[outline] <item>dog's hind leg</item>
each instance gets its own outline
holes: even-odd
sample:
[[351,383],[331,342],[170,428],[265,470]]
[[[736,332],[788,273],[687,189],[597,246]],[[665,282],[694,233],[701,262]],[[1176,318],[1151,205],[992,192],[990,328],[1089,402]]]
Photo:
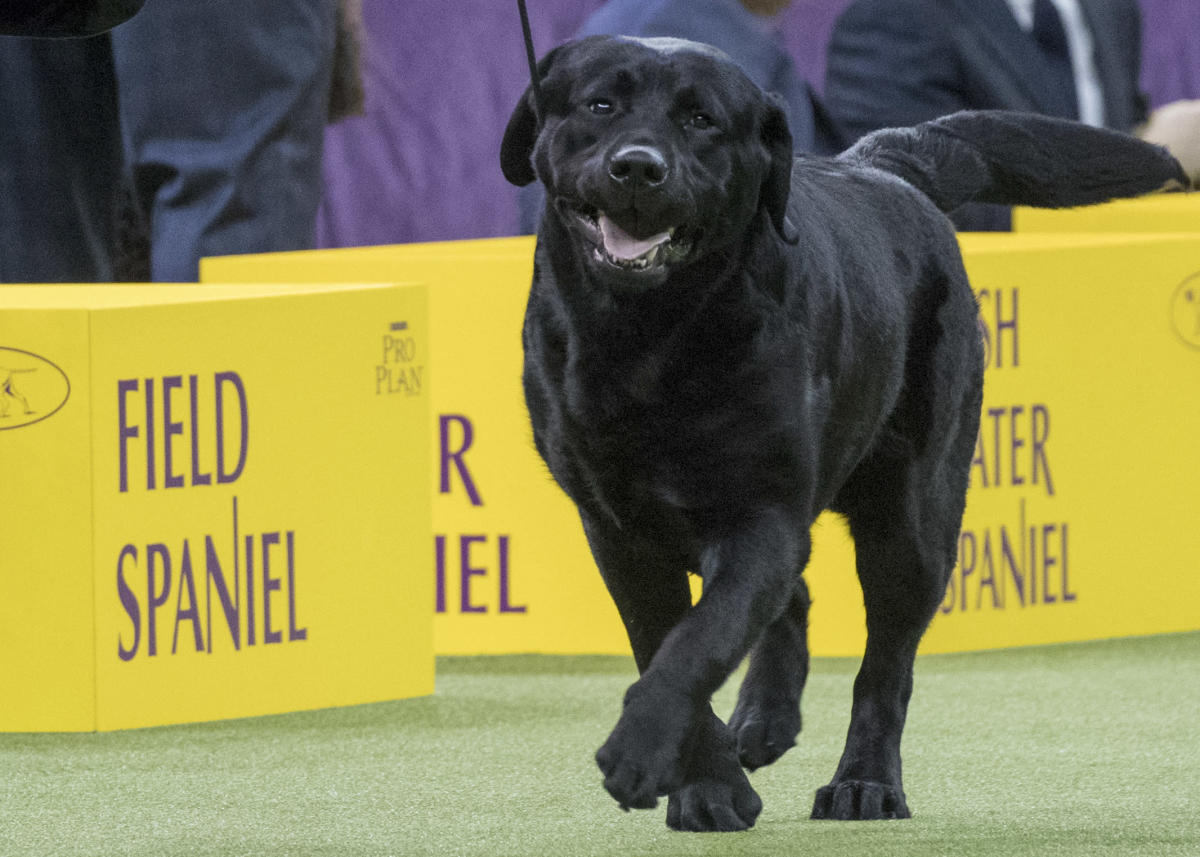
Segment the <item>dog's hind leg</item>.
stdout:
[[851,718],[845,748],[832,782],[817,791],[812,817],[849,820],[910,817],[902,785],[900,745],[912,688],[914,659],[921,636],[940,604],[956,555],[972,453],[978,429],[982,366],[977,347],[959,359],[964,364],[976,363],[978,368],[955,393],[948,394],[931,408],[933,425],[928,438],[946,438],[925,448],[919,443],[905,449],[905,440],[889,452],[879,453],[859,466],[839,498],[838,508],[847,515],[855,544],[858,576],[863,590],[868,636],[863,660],[854,685]]
[[742,765],[751,770],[773,763],[794,745],[801,728],[800,698],[807,679],[809,660],[807,640],[807,619],[811,601],[804,580],[798,577],[790,603],[783,613],[768,628],[753,650],[748,670],[740,689],[737,704],[728,724],[737,739],[738,755]]
[[929,558],[913,533],[905,531],[894,518],[875,526],[851,520],[866,611],[868,637],[863,660],[854,685],[851,719],[843,754],[832,781],[817,791],[812,817],[847,820],[910,817],[901,777],[900,742],[912,689],[913,665],[918,643],[941,598],[949,568],[948,561]]
[[[667,825],[673,829],[693,831],[734,831],[753,827],[763,805],[739,763],[734,739],[728,727],[715,715],[707,701],[693,714],[663,707],[638,737],[649,750],[637,768],[612,765],[603,748],[596,758],[606,776],[605,786],[624,807],[653,808],[659,794],[668,793]],[[632,550],[625,539],[601,524],[585,522],[585,526],[594,556],[627,630],[639,672],[646,673],[663,641],[691,607],[690,590],[682,564],[660,556],[647,546]],[[667,772],[657,784],[649,770],[651,762]],[[631,694],[625,698],[629,707]]]

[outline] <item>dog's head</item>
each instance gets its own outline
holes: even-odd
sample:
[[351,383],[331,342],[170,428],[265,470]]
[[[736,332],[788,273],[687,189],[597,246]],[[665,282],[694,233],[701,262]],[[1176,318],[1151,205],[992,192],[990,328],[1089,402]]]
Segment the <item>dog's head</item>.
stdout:
[[564,44],[547,55],[538,66],[545,115],[539,129],[531,92],[527,91],[509,121],[500,151],[504,176],[519,186],[540,179],[547,189],[547,205],[561,218],[585,263],[604,279],[627,285],[652,285],[665,281],[672,271],[739,241],[761,209],[782,233],[790,181],[792,142],[785,114],[773,98],[763,93],[722,53],[706,45],[674,39],[639,39],[599,36]]

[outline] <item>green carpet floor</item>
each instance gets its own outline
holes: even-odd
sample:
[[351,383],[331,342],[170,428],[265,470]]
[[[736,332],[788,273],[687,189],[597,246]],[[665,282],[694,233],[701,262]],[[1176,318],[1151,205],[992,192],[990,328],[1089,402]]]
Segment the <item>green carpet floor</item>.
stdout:
[[[615,722],[623,689],[634,676],[631,659],[526,657],[442,659],[436,697],[312,713],[98,735],[0,735],[0,854],[4,857],[226,855],[536,855],[775,855],[961,857],[1040,855],[1196,857],[1200,854],[1200,633],[1088,644],[920,659],[904,749],[906,784],[913,820],[849,823],[809,821],[812,796],[836,766],[847,722],[854,661],[816,659],[804,702],[805,729],[799,745],[775,765],[751,776],[766,805],[755,829],[740,834],[678,834],[665,829],[665,800],[656,811],[622,813],[603,790],[591,756]],[[737,688],[731,684],[717,698],[717,711],[728,715]]]

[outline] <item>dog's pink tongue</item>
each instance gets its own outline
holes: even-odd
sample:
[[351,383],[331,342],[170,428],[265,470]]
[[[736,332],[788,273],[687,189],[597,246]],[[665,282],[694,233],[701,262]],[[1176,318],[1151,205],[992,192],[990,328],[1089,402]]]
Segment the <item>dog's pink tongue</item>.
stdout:
[[598,220],[605,248],[609,255],[619,260],[631,260],[643,255],[651,249],[669,240],[671,236],[669,232],[663,232],[645,239],[637,239],[626,232],[605,215],[600,213]]

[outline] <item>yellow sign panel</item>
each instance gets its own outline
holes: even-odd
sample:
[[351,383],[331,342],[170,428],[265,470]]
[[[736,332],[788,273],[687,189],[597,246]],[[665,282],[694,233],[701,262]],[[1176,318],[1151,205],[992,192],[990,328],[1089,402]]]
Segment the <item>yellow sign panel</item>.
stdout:
[[1193,513],[1200,496],[1200,459],[1193,453],[1200,415],[1200,236],[1061,236],[1055,248],[1043,236],[964,240],[966,267],[979,297],[989,360],[982,425],[976,451],[958,566],[926,643],[926,651],[969,649],[1200,629],[1200,577],[1195,573],[1200,540]]
[[[967,266],[980,300],[989,357],[984,413],[957,570],[923,650],[950,651],[1200,628],[1200,587],[1189,563],[1200,551],[1200,533],[1183,524],[1197,497],[1200,466],[1181,441],[1200,426],[1200,403],[1186,395],[1147,397],[1147,388],[1192,390],[1200,379],[1200,351],[1189,343],[1195,294],[1185,284],[1200,267],[1200,243],[1195,236],[963,236]],[[532,268],[532,238],[321,251],[204,260],[204,280],[271,278],[356,280],[414,278],[431,283],[431,328],[439,378],[433,401],[434,471],[435,646],[441,654],[528,652],[628,652],[624,631],[594,567],[572,505],[552,483],[533,447],[520,388],[520,327]],[[850,539],[840,519],[828,514],[817,525],[807,580],[816,602],[809,627],[812,651],[821,655],[859,655],[866,637]],[[1146,499],[1157,490],[1168,491],[1167,512]],[[1144,573],[1151,555],[1160,583],[1149,586]],[[1115,443],[1117,426],[1132,436]]]
[[399,278],[430,283],[430,343],[439,378],[433,392],[433,528],[428,549],[434,565],[432,607],[436,650],[440,655],[515,652],[620,653],[628,651],[624,630],[591,559],[574,507],[556,486],[535,451],[521,389],[521,326],[532,269],[533,240],[522,238],[211,258],[201,263],[201,278],[207,282],[255,279],[389,281]]
[[433,685],[428,470],[428,330],[424,287],[254,286],[9,286],[0,290],[0,443],[7,524],[0,559],[0,677],[7,690],[0,726],[5,731],[114,729],[325,707],[430,693]]
[[1015,208],[1013,212],[1013,229],[1017,232],[1104,232],[1117,233],[1150,232],[1162,233],[1200,231],[1200,195],[1194,194],[1164,193],[1126,200],[1120,200],[1102,205],[1068,209],[1051,209]]

